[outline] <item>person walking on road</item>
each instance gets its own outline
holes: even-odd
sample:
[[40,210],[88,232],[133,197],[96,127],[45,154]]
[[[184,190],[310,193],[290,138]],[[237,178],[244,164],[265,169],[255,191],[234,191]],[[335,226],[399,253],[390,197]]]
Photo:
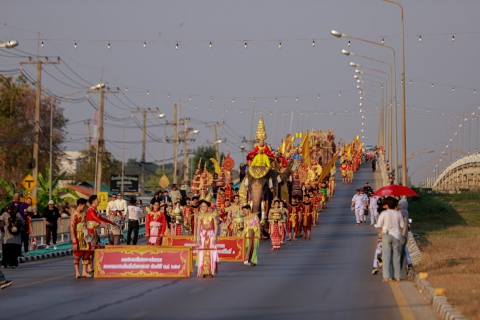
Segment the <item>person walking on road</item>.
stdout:
[[15,269],[18,268],[18,257],[21,250],[21,242],[22,244],[21,234],[24,227],[24,221],[21,215],[17,212],[14,204],[10,203],[7,208],[7,212],[4,212],[0,217],[0,228],[4,228],[5,233],[4,233],[2,245],[2,267],[6,268],[9,266]]
[[244,230],[243,232],[246,239],[245,246],[245,265],[254,266],[258,263],[258,247],[260,242],[261,232],[261,228],[259,219],[257,214],[252,213],[250,205],[246,205],[242,207],[243,213],[245,215],[244,220]]
[[355,210],[356,224],[359,225],[363,222],[364,198],[360,193],[360,189],[356,189],[356,194],[353,196],[351,206],[350,205],[351,210]]
[[[137,244],[139,229],[139,214],[144,212],[143,211],[142,209],[136,206],[136,202],[137,202],[135,198],[131,198],[130,200],[130,204],[127,208],[128,220],[127,245],[130,245],[132,242],[134,246],[135,245]],[[132,240],[132,230],[133,232],[133,243]]]
[[[393,279],[399,283],[401,276],[401,256],[403,248],[401,244],[402,238],[402,230],[405,226],[405,224],[401,213],[395,209],[399,201],[393,197],[389,197],[384,200],[384,206],[388,210],[384,210],[380,216],[377,225],[380,230],[381,228],[382,248],[382,258],[383,282],[387,282]],[[393,266],[393,276],[391,273],[391,263]]]
[[10,286],[13,282],[13,280],[7,280],[4,274],[0,270],[0,289],[4,289]]
[[371,221],[370,225],[374,225],[378,220],[378,198],[380,197],[371,195],[369,199],[369,202],[370,216]]
[[58,226],[61,222],[61,217],[58,208],[54,204],[54,200],[49,200],[48,205],[44,212],[43,219],[46,225],[46,245],[45,249],[50,249],[50,242],[52,239],[54,251],[57,249],[56,243],[57,239],[57,232]]
[[197,258],[196,256],[197,261],[196,265],[198,266],[197,277],[212,277],[216,274],[218,274],[218,263],[219,259],[216,245],[218,230],[218,223],[215,214],[209,210],[210,202],[203,199],[200,202],[200,209],[195,219],[195,234],[194,241],[198,249]]

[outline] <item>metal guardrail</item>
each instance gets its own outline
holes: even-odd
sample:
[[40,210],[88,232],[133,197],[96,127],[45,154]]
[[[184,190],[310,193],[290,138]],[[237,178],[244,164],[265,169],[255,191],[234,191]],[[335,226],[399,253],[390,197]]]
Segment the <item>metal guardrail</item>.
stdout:
[[[31,235],[31,238],[35,237],[36,239],[37,246],[41,247],[46,245],[46,224],[42,218],[33,218],[31,221],[33,231],[33,235]],[[56,243],[60,244],[63,243],[71,243],[70,228],[70,217],[61,217],[61,221],[57,229],[57,239]],[[139,220],[141,226],[145,224],[146,211],[144,209],[144,213],[139,214]],[[99,235],[104,236],[106,235],[106,228],[101,227],[99,230]],[[124,225],[124,230],[128,230],[128,221],[126,221]],[[99,213],[104,216],[106,215],[104,212]]]

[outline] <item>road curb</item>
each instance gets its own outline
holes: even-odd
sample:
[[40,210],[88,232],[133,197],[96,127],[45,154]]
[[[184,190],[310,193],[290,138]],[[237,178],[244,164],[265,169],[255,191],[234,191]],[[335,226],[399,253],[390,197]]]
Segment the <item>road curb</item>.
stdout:
[[457,311],[453,306],[449,304],[446,297],[442,296],[435,296],[435,288],[425,279],[421,279],[418,273],[414,271],[413,277],[413,281],[419,290],[433,307],[437,312],[443,320],[466,320],[466,317]]
[[[67,256],[72,255],[72,252],[70,248],[69,250],[55,251],[54,252],[37,255],[33,255],[29,256],[21,257],[18,258],[20,263],[24,263],[28,262],[54,258]],[[145,233],[142,233],[138,235],[138,239],[145,237]],[[119,243],[126,243],[126,238],[122,238]]]

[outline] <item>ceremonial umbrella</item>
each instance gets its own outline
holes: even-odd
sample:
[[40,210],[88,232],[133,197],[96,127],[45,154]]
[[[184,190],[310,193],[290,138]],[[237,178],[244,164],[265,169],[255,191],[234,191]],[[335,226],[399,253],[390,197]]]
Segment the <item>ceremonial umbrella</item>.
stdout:
[[413,196],[419,196],[415,191],[410,188],[400,185],[390,185],[383,187],[376,191],[373,195],[374,196],[408,196],[412,197]]

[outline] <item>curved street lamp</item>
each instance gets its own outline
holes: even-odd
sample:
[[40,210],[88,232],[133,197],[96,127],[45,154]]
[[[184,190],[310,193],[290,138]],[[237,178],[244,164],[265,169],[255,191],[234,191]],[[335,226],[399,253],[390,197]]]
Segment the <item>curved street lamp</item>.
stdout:
[[0,44],[0,48],[12,49],[13,48],[17,46],[18,46],[19,43],[15,40],[8,40],[10,41],[6,42]]

